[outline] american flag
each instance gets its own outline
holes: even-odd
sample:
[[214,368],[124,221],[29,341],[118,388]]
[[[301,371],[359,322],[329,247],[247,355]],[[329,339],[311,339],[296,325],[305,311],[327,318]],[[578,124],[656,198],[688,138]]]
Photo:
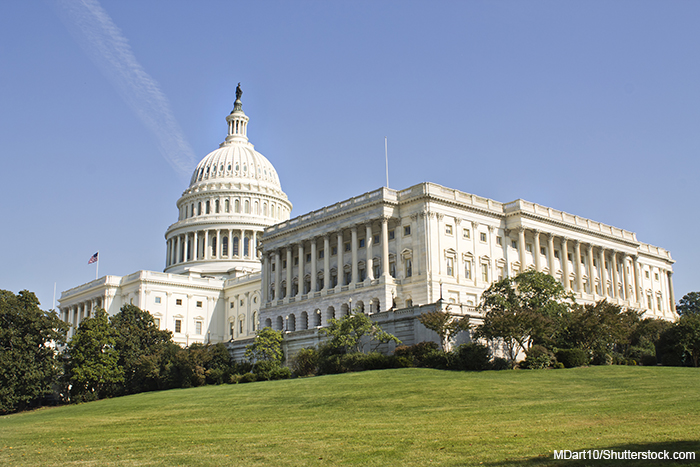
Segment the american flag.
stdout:
[[99,252],[98,252],[91,256],[88,262],[88,264],[96,263],[98,260],[98,256]]

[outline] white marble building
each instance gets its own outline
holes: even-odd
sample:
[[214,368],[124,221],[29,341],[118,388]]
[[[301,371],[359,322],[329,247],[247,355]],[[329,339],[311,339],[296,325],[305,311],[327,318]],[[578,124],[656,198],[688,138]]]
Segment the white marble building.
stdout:
[[263,325],[285,331],[290,349],[319,342],[318,328],[351,310],[363,310],[408,344],[434,338],[414,319],[420,312],[450,303],[453,312],[480,318],[476,308],[482,292],[495,280],[531,268],[553,275],[584,304],[603,299],[642,311],[648,316],[674,320],[675,312],[672,277],[673,260],[667,250],[639,242],[634,233],[519,199],[506,204],[427,182],[400,191],[384,188],[290,219],[292,206],[281,187],[278,175],[270,162],[253,148],[247,137],[248,120],[238,98],[227,120],[228,134],[224,142],[197,165],[189,185],[177,203],[179,219],[166,230],[166,263],[164,272],[140,271],[124,277],[106,276],[62,293],[59,308],[64,319],[75,327],[98,306],[106,309],[111,316],[129,302],[152,313],[160,327],[172,331],[176,342],[186,345],[195,342],[230,342],[235,356]]

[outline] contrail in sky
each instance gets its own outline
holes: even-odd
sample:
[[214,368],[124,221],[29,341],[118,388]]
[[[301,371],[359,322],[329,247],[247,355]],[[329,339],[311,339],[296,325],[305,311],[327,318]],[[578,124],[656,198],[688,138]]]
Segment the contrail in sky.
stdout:
[[193,151],[187,142],[170,108],[169,102],[160,89],[159,85],[143,68],[134,55],[126,38],[97,0],[57,0],[59,15],[76,40],[92,60],[117,89],[120,95],[157,139],[163,156],[180,175],[189,176],[196,162]]

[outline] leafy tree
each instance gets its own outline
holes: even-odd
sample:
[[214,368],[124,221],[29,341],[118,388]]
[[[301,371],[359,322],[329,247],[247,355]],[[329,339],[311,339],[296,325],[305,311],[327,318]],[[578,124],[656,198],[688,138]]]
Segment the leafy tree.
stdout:
[[560,347],[584,349],[592,353],[610,353],[615,350],[626,354],[631,342],[632,333],[639,321],[639,313],[623,309],[618,305],[612,304],[602,299],[594,305],[576,306],[566,318],[566,324],[559,343]]
[[700,315],[700,292],[689,292],[680,299],[679,303],[676,308],[677,313],[682,316],[692,314],[696,315]]
[[101,309],[97,309],[94,316],[83,320],[68,345],[69,362],[68,367],[68,379],[71,385],[71,393],[72,397],[85,400],[91,400],[108,395],[111,386],[124,381],[124,372],[118,365],[118,353],[115,347],[115,332],[109,322],[107,313]]
[[574,296],[566,293],[562,285],[551,275],[529,270],[513,278],[507,277],[491,285],[482,295],[480,307],[484,315],[483,324],[477,327],[475,335],[493,341],[499,340],[503,343],[510,362],[514,361],[520,351],[526,351],[534,344],[552,346],[557,335],[561,329],[562,318],[568,311]]
[[691,313],[682,315],[675,325],[678,345],[683,349],[690,358],[694,367],[698,367],[700,362],[700,314]]
[[10,291],[0,290],[0,413],[7,413],[22,409],[38,401],[43,397],[52,392],[52,384],[61,370],[56,357],[55,345],[64,344],[68,325],[60,319],[54,311],[45,312],[39,308],[39,301],[33,293],[25,290],[16,295]]
[[382,330],[380,326],[375,323],[364,313],[355,313],[353,314],[344,316],[340,319],[330,319],[328,327],[320,329],[321,334],[331,337],[325,345],[330,349],[341,353],[356,352],[360,352],[362,349],[361,339],[365,336],[377,342],[377,346],[382,343],[395,342],[398,346],[402,342],[393,335]]
[[260,361],[272,361],[281,364],[283,357],[282,345],[283,337],[281,331],[276,331],[269,327],[266,327],[257,332],[253,344],[246,346],[245,358],[254,363]]
[[437,333],[441,341],[441,347],[444,352],[448,344],[458,333],[469,329],[469,320],[468,316],[458,317],[452,314],[448,311],[444,311],[437,310],[421,314],[418,318],[419,321],[424,327]]
[[134,393],[157,389],[150,380],[145,380],[137,375],[140,359],[157,353],[166,344],[172,342],[172,335],[170,331],[161,330],[156,327],[152,314],[128,303],[122,307],[120,312],[110,318],[110,322],[114,329],[114,347],[118,354],[118,366],[124,370],[124,381],[123,390],[127,393]]

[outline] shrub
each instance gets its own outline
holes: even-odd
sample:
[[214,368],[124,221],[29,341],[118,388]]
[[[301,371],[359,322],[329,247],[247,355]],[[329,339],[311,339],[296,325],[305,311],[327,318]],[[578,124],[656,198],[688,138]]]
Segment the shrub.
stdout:
[[291,377],[291,371],[289,368],[281,366],[279,362],[270,360],[264,360],[255,364],[253,372],[255,375],[257,381],[270,380],[287,379]]
[[394,355],[390,357],[391,367],[394,368],[408,368],[414,366],[414,362],[411,358],[403,356],[398,356],[398,357]]
[[555,369],[565,369],[565,367],[563,363],[559,362],[557,362],[554,366]]
[[593,355],[591,362],[592,365],[612,365],[615,361],[614,356],[604,351],[596,351]]
[[343,372],[358,371],[373,370],[391,368],[393,363],[392,359],[378,352],[371,352],[367,354],[361,353],[352,353],[344,355],[341,359],[341,364]]
[[652,355],[648,354],[646,355],[642,355],[640,359],[640,361],[641,365],[646,366],[656,366],[657,364],[657,359],[656,355]]
[[316,374],[319,358],[319,352],[314,348],[302,348],[292,359],[291,365],[293,373],[298,376],[310,376]]
[[423,358],[421,366],[429,368],[440,369],[446,370],[446,369],[450,368],[450,354],[444,352],[440,350],[433,350],[433,351],[426,353]]
[[426,355],[434,351],[439,350],[439,346],[437,343],[430,341],[425,341],[409,346],[405,346],[405,345],[397,347],[394,352],[394,356],[399,357],[403,357],[411,359],[411,360],[415,366],[422,366]]
[[254,373],[249,372],[244,374],[240,377],[239,383],[246,383],[258,381]]
[[499,358],[494,358],[494,359],[491,363],[491,369],[500,371],[501,370],[507,370],[512,369],[512,365],[510,363],[507,359],[498,357]]
[[573,349],[562,349],[558,350],[555,355],[558,362],[563,363],[566,368],[571,368],[586,365],[589,363],[588,353],[582,349],[575,348]]
[[556,360],[552,352],[543,346],[539,345],[534,345],[527,351],[525,360],[523,363],[522,367],[529,369],[541,369],[548,368],[556,362]]
[[452,351],[453,357],[452,361],[453,369],[465,371],[479,371],[488,369],[490,366],[490,351],[488,347],[484,345],[476,343],[469,343],[460,345]]

